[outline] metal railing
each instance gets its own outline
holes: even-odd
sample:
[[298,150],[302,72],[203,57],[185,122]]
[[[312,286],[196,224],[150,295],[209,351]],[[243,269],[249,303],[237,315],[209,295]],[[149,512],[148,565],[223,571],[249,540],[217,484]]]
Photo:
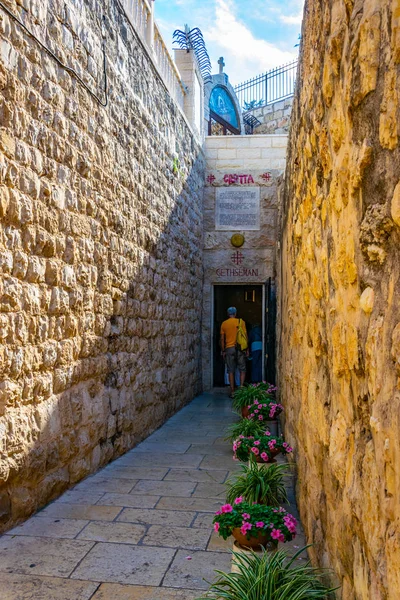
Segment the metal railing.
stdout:
[[234,88],[240,104],[243,110],[247,111],[255,108],[264,106],[290,97],[294,94],[296,79],[298,59],[290,63],[273,69],[265,73],[255,77],[238,85]]
[[157,26],[154,22],[154,3],[150,0],[120,0],[126,14],[131,24],[137,32],[146,46],[156,65],[161,76],[171,95],[179,105],[183,109],[185,91],[177,68],[168,50]]

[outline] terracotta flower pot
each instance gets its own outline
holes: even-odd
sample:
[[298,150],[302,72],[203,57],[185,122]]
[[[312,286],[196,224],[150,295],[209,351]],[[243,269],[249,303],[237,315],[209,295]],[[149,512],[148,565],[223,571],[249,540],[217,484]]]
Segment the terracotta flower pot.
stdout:
[[268,462],[263,462],[261,458],[260,460],[257,456],[256,462],[257,466],[259,469],[263,466],[269,467],[270,466],[273,464],[276,464],[277,460],[273,459]]
[[262,532],[264,531],[259,531],[257,536],[251,537],[249,539],[241,533],[240,528],[234,528],[232,532],[233,536],[240,546],[244,548],[260,549],[261,546],[265,546],[268,541],[268,533]]
[[242,418],[247,418],[249,414],[249,410],[247,406],[244,407],[243,406],[241,410]]

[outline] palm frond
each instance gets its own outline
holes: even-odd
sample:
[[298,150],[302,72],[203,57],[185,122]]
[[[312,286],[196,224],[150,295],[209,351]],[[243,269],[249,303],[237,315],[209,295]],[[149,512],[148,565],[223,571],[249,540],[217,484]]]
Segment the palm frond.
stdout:
[[181,49],[185,49],[188,53],[192,49],[196,57],[199,67],[201,73],[205,82],[212,80],[211,79],[211,62],[206,47],[202,32],[199,28],[190,29],[188,25],[185,25],[185,29],[183,31],[178,29],[173,32],[173,43],[178,44]]

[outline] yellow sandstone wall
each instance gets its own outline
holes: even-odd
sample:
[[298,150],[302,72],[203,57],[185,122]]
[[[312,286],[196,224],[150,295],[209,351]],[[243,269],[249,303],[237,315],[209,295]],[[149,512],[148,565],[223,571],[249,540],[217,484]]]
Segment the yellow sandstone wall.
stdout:
[[400,594],[400,174],[399,127],[400,60],[400,0],[308,0],[306,4],[298,85],[292,116],[292,125],[282,213],[281,278],[281,317],[279,373],[282,397],[286,406],[286,437],[294,447],[299,476],[298,485],[299,507],[315,563],[332,567],[342,588],[338,595],[345,600],[399,600]]

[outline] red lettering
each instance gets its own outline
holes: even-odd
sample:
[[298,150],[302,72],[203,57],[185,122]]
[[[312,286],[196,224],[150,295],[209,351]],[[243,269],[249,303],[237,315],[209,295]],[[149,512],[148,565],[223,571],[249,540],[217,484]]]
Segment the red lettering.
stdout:
[[254,183],[254,180],[251,174],[225,174],[223,178],[223,181],[229,185],[240,184]]

